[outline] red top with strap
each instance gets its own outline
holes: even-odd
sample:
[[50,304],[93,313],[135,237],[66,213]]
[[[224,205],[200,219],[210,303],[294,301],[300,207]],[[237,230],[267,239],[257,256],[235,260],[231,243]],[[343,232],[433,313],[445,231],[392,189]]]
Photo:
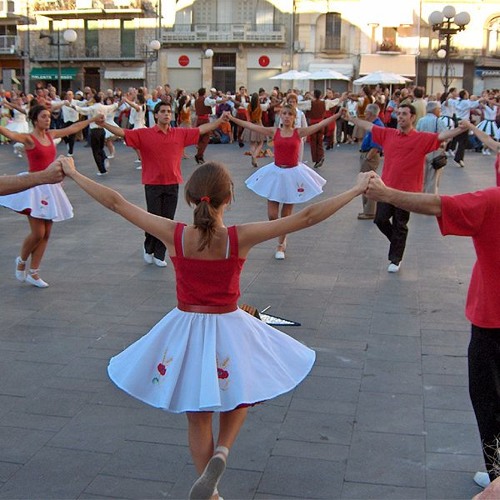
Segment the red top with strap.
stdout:
[[45,170],[56,158],[56,147],[50,134],[46,132],[46,137],[50,139],[50,144],[46,145],[42,144],[32,133],[31,137],[35,145],[34,148],[25,150],[29,166],[29,172],[36,172]]
[[211,260],[191,258],[183,256],[183,245],[182,241],[185,224],[177,223],[174,235],[174,242],[176,255],[170,257],[176,273],[176,284],[177,297],[179,304],[209,306],[229,306],[234,305],[235,310],[240,296],[240,276],[245,260],[238,257],[238,240],[236,226],[228,227],[228,238],[229,250],[227,258],[223,259]]
[[277,166],[284,167],[294,167],[298,165],[298,162],[301,144],[301,139],[296,128],[293,132],[293,135],[289,137],[282,137],[280,128],[276,132],[274,135],[274,150],[275,158],[274,162]]

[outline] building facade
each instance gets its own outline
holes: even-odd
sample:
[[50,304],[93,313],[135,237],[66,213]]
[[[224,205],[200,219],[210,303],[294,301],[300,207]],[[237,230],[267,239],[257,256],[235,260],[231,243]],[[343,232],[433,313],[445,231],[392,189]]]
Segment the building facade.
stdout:
[[[173,87],[194,91],[201,87],[213,87],[234,92],[241,84],[253,91],[278,85],[285,89],[291,87],[306,89],[330,86],[341,92],[353,85],[345,81],[271,80],[274,76],[292,69],[312,72],[326,68],[335,70],[353,79],[379,69],[395,72],[407,77],[433,94],[442,90],[444,63],[437,55],[444,42],[427,22],[430,13],[451,4],[459,11],[468,11],[472,19],[465,30],[453,35],[448,66],[450,85],[480,93],[484,88],[500,88],[500,5],[497,0],[439,2],[434,0],[407,0],[403,2],[360,0],[15,0],[5,0],[0,4],[0,59],[4,88],[14,85],[31,91],[37,83],[61,84],[62,89],[89,86],[100,89],[146,85],[150,88],[167,82]],[[68,42],[64,36],[67,29],[76,32],[76,40]],[[151,49],[151,40],[160,41],[160,50]]]

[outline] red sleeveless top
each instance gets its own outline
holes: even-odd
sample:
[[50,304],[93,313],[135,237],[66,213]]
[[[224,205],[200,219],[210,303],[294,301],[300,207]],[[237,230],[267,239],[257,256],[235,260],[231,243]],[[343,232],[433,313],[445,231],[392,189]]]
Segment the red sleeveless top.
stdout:
[[177,223],[174,235],[174,240],[176,255],[170,257],[174,267],[176,276],[176,288],[178,302],[190,305],[217,306],[237,305],[240,294],[240,276],[245,260],[238,257],[238,241],[236,227],[232,226],[228,228],[228,236],[230,252],[228,258],[215,260],[196,259],[184,257],[182,239],[186,224]]
[[280,128],[274,133],[274,152],[275,158],[274,163],[280,167],[294,167],[298,165],[301,143],[301,139],[296,128],[291,137],[282,137]]
[[50,145],[42,145],[39,140],[32,134],[31,137],[35,144],[34,149],[26,149],[26,154],[29,166],[29,172],[44,171],[56,158],[56,147],[50,134],[46,133],[46,135],[50,140]]

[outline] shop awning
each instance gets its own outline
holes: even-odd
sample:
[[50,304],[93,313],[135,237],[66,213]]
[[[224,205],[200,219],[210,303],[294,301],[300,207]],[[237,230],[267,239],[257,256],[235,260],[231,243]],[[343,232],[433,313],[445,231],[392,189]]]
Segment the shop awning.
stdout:
[[[58,80],[58,68],[32,68],[30,74],[31,79],[38,80]],[[61,70],[61,80],[73,80],[78,72],[78,68],[74,68],[63,67]]]
[[361,56],[359,75],[366,75],[381,70],[394,73],[408,77],[413,77],[416,75],[415,62],[415,55],[397,54],[399,55],[387,54],[365,54]]
[[113,69],[106,69],[104,73],[104,78],[112,80],[120,79],[127,80],[144,80],[145,76],[145,67],[140,67],[138,68],[131,68],[123,69],[125,68]]

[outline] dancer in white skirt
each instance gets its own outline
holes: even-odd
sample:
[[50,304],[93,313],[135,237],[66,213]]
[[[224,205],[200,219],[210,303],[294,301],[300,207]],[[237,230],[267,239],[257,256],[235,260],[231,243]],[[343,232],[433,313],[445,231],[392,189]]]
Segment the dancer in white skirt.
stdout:
[[[499,129],[496,123],[496,118],[498,111],[498,103],[493,100],[488,100],[483,103],[482,107],[484,118],[476,127],[492,138],[496,139],[499,133]],[[491,155],[491,151],[488,147],[483,144],[482,153],[484,155]]]
[[[21,97],[15,97],[10,103],[5,100],[3,104],[12,110],[13,118],[6,126],[10,131],[20,133],[29,133],[30,131],[27,118],[28,110],[28,104],[25,103]],[[16,142],[13,146],[14,154],[22,159],[24,147],[23,144]]]
[[[261,168],[246,180],[247,187],[268,200],[268,220],[273,220],[291,215],[293,211],[294,204],[307,202],[321,193],[326,180],[299,160],[302,144],[302,138],[310,135],[338,119],[340,113],[331,116],[311,126],[295,128],[296,108],[289,104],[284,104],[281,110],[281,128],[260,126],[231,116],[230,119],[239,126],[261,134],[273,138],[275,158],[273,162]],[[276,259],[281,260],[285,259],[286,243],[286,232],[279,236],[275,255]],[[280,214],[280,203],[282,205]]]
[[[19,193],[4,196],[0,196],[0,205],[20,213],[27,215],[30,226],[30,233],[23,242],[19,256],[15,260],[15,275],[18,280],[42,288],[48,287],[48,283],[41,279],[39,275],[39,269],[50,235],[53,221],[62,221],[73,217],[73,209],[60,183],[58,184],[40,185]],[[29,164],[29,172],[37,172],[45,169],[56,159],[56,148],[53,140],[80,131],[95,119],[78,122],[69,127],[61,129],[49,129],[51,120],[51,112],[44,106],[36,105],[29,111],[29,118],[34,128],[31,134],[14,132],[4,127],[0,127],[0,133],[12,140],[23,144]],[[27,260],[31,256],[30,268],[27,274]]]
[[[146,335],[110,360],[108,372],[114,383],[130,395],[150,405],[170,412],[187,414],[189,447],[199,477],[190,490],[190,499],[218,499],[217,485],[225,467],[227,456],[246,418],[248,406],[274,398],[293,389],[307,376],[315,360],[314,351],[238,308],[240,274],[248,254],[253,246],[282,234],[300,230],[324,220],[339,210],[366,189],[372,173],[360,174],[355,185],[344,193],[312,205],[292,216],[281,219],[226,227],[223,219],[225,210],[233,198],[233,184],[228,170],[219,163],[205,163],[195,171],[185,186],[185,198],[194,209],[194,220],[191,226],[151,214],[127,201],[116,191],[94,182],[76,171],[71,158],[62,158],[64,172],[98,202],[164,242],[173,263],[176,277],[178,306],[170,312]],[[218,437],[215,441],[212,426],[213,412],[220,412]]]
[[500,133],[496,140],[488,134],[471,124],[470,123],[469,128],[483,144],[483,146],[488,148],[496,153],[495,163],[494,166],[496,178],[496,186],[500,188]]

